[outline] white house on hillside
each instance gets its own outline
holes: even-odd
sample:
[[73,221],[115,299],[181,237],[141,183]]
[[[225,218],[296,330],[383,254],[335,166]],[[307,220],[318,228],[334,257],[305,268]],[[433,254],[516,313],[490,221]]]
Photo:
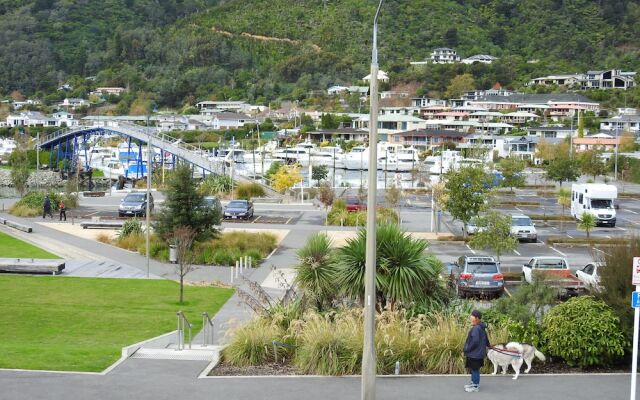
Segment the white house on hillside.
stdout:
[[432,51],[430,58],[431,62],[441,64],[449,64],[456,63],[460,62],[460,56],[458,56],[455,50],[448,48],[437,48]]

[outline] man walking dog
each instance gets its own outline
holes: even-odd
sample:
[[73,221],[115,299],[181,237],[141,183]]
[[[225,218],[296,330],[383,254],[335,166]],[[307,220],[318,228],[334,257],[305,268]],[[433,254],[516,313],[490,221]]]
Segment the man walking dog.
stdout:
[[465,366],[471,371],[471,384],[465,386],[465,392],[479,392],[480,370],[484,363],[484,359],[487,353],[487,348],[489,345],[489,340],[486,331],[486,326],[481,320],[481,313],[477,310],[473,310],[469,318],[472,325],[472,327],[468,334],[464,347],[464,354],[466,358]]

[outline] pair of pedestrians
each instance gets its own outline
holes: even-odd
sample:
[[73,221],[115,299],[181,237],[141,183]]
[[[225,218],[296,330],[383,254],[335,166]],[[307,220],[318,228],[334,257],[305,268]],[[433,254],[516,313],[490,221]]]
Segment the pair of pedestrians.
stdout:
[[[43,206],[43,220],[48,214],[52,220],[53,219],[52,210],[52,206],[51,201],[48,195],[46,195],[45,198]],[[66,206],[65,204],[61,199],[58,205],[59,213],[59,220],[62,221],[62,220],[66,221]]]

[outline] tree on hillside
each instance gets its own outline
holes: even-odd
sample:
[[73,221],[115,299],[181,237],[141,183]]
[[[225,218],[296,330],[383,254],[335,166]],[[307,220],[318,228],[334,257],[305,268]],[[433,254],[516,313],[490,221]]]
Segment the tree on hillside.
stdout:
[[220,225],[220,210],[203,206],[203,196],[199,191],[192,175],[191,168],[184,164],[178,166],[169,177],[163,207],[156,217],[154,228],[155,232],[165,241],[169,241],[175,229],[181,227],[191,228],[194,232],[195,240],[200,241],[214,236],[219,232],[216,227]]
[[25,191],[27,182],[29,177],[29,168],[30,160],[29,162],[28,151],[29,144],[31,137],[23,133],[15,134],[14,138],[16,142],[16,147],[10,156],[11,170],[10,176],[12,184],[22,197]]
[[503,215],[495,211],[490,211],[484,216],[477,219],[478,230],[469,243],[472,248],[483,249],[491,249],[496,255],[499,262],[501,255],[508,251],[512,251],[516,249],[518,245],[518,240],[511,235],[511,217],[507,215]]
[[558,182],[561,186],[564,181],[569,182],[576,181],[580,175],[579,166],[579,162],[573,159],[569,159],[566,155],[558,158],[553,159],[549,164],[545,166],[545,170],[547,179],[553,181]]
[[521,160],[511,157],[504,159],[500,161],[498,168],[502,174],[503,178],[504,178],[501,183],[501,186],[505,187],[509,187],[512,192],[514,187],[520,187],[524,186],[525,182],[525,177],[523,173],[525,166],[525,162]]
[[486,207],[487,195],[492,179],[482,168],[470,166],[463,167],[458,170],[450,170],[444,175],[445,181],[444,187],[446,194],[443,203],[446,210],[456,219],[462,222],[464,234],[466,236],[468,222]]
[[580,169],[583,174],[593,176],[594,181],[598,175],[605,175],[607,171],[607,168],[605,163],[601,156],[602,152],[595,149],[591,149],[593,150],[588,150],[580,154],[579,160],[580,162]]
[[475,82],[473,76],[470,74],[461,74],[463,75],[458,75],[451,79],[444,95],[448,98],[457,98],[461,96],[464,92],[469,91],[475,89]]

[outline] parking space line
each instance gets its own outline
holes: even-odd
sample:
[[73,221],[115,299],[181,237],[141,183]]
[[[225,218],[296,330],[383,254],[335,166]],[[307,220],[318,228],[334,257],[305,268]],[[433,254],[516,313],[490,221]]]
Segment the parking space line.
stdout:
[[261,218],[263,217],[261,215],[257,217],[251,222],[254,223],[255,223]]
[[622,210],[628,212],[635,214],[637,214],[639,213],[634,211],[627,209]]
[[288,225],[292,218],[289,218],[285,223],[285,225]]
[[595,251],[601,252],[606,254],[604,251],[595,247],[593,247],[591,248]]
[[476,252],[467,244],[466,245],[466,246],[475,256]]
[[566,236],[572,239],[574,238],[574,237],[568,234],[566,234]]
[[617,227],[616,226],[617,229],[622,231],[626,231],[626,229],[625,228]]
[[514,249],[513,251],[515,251],[513,252],[519,256],[521,256],[521,252],[520,254],[517,250]]
[[516,205],[515,209],[519,211],[524,213],[524,211],[518,207]]
[[613,238],[609,235],[604,236],[609,239]]
[[566,257],[568,256],[564,253],[560,251],[553,247],[550,247],[550,249],[551,249],[558,253],[564,257]]

